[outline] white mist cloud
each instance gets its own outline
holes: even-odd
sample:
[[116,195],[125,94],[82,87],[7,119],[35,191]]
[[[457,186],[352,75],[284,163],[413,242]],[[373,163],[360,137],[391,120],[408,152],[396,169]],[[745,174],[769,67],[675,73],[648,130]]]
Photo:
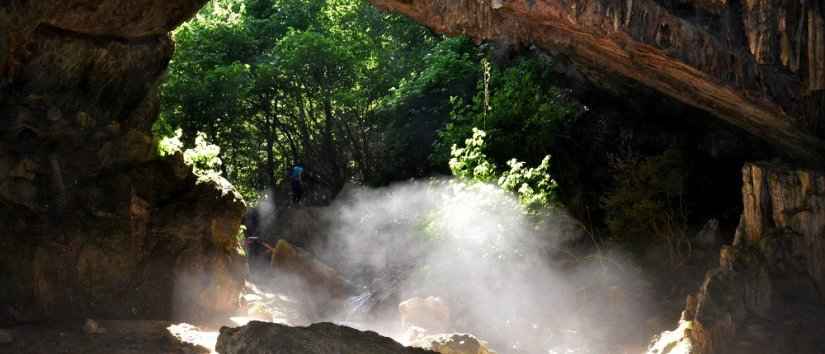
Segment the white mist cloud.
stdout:
[[318,256],[363,289],[365,294],[354,299],[336,320],[401,339],[397,305],[412,296],[439,296],[450,305],[452,331],[472,333],[489,342],[501,353],[609,353],[622,344],[646,336],[640,325],[649,314],[644,307],[645,285],[639,272],[628,259],[613,251],[575,255],[565,243],[584,237],[577,223],[560,210],[540,217],[526,215],[508,193],[489,185],[467,185],[442,180],[404,183],[381,189],[349,188],[324,214],[323,221],[329,228],[319,243],[311,246]]

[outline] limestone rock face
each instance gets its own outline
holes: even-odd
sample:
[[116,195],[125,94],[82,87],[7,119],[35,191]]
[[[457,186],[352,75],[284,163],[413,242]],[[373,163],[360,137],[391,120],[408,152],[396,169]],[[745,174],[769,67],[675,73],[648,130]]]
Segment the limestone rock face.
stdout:
[[306,327],[291,327],[278,324],[254,321],[242,327],[234,328],[223,327],[220,331],[216,348],[219,353],[226,354],[243,354],[247,353],[268,354],[319,354],[342,353],[377,354],[434,354],[430,351],[414,348],[407,348],[389,338],[380,335],[374,332],[364,332],[354,329],[329,323],[319,323]]
[[679,330],[664,333],[648,352],[655,353],[655,348],[684,348],[679,352],[692,354],[765,352],[776,353],[818,353],[825,344],[825,312],[823,306],[825,299],[821,290],[825,284],[823,277],[825,246],[825,173],[809,170],[795,170],[786,166],[764,163],[748,163],[743,168],[743,212],[734,245],[722,247],[719,268],[709,271],[701,288],[696,295],[689,297]]
[[235,309],[245,273],[244,262],[234,251],[243,205],[235,197],[226,195],[209,184],[196,185],[196,179],[179,157],[156,159],[150,129],[158,113],[157,86],[174,50],[168,32],[195,13],[204,0],[9,1],[0,3],[0,225],[0,324],[48,318],[141,318],[166,319],[187,314],[210,315]]
[[[782,270],[806,273],[812,278],[820,289],[825,289],[825,173],[807,170],[796,170],[765,164],[748,164],[743,169],[743,186],[744,212],[740,226],[740,234],[744,236],[739,242],[758,246],[771,264]],[[825,302],[825,294],[820,298]]]
[[516,46],[536,46],[571,59],[579,66],[600,72],[590,80],[603,80],[606,73],[638,82],[687,104],[701,108],[782,148],[791,155],[816,165],[822,165],[825,98],[825,5],[820,1],[772,0],[729,1],[715,0],[658,1],[654,0],[529,0],[525,1],[505,0],[371,0],[377,7],[402,13],[440,32],[456,35],[464,34],[479,40],[492,40]]

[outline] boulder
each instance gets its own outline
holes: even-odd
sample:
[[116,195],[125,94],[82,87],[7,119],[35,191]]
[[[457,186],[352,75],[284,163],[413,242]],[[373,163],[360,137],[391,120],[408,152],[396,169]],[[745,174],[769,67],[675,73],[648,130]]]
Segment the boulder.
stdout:
[[438,297],[431,296],[426,298],[416,297],[407,300],[399,304],[398,308],[403,325],[408,331],[414,328],[416,331],[421,330],[426,333],[432,334],[446,332],[450,326],[450,310],[445,301]]
[[279,324],[253,321],[244,326],[236,328],[221,327],[216,347],[216,351],[222,354],[327,354],[335,353],[370,354],[433,354],[434,352],[417,348],[407,348],[391,339],[369,331],[361,331],[351,328],[330,323],[317,323],[307,327],[291,327]]
[[419,338],[413,341],[410,345],[416,347],[431,350],[443,354],[496,354],[488,346],[486,342],[480,340],[469,334],[438,334],[436,335],[430,335]]

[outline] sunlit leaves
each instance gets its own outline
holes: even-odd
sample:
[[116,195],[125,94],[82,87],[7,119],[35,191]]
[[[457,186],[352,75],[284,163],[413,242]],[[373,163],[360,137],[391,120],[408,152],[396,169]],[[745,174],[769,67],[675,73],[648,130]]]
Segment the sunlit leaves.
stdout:
[[550,162],[550,156],[546,156],[537,167],[526,167],[525,163],[512,158],[507,164],[509,169],[502,172],[498,171],[497,166],[484,154],[486,133],[476,128],[472,128],[473,133],[472,137],[466,139],[463,148],[453,145],[449,164],[453,175],[463,180],[496,184],[504,190],[514,193],[518,198],[519,202],[529,210],[537,210],[550,207],[556,200],[557,183],[549,175]]

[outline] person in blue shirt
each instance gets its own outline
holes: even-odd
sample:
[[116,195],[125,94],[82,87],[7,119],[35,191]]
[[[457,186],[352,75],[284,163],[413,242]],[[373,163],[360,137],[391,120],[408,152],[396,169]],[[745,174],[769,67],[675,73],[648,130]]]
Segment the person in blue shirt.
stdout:
[[303,195],[302,180],[302,175],[304,171],[304,165],[301,163],[299,163],[294,166],[290,172],[289,176],[291,181],[292,193],[292,197],[293,203],[298,204],[301,200]]

